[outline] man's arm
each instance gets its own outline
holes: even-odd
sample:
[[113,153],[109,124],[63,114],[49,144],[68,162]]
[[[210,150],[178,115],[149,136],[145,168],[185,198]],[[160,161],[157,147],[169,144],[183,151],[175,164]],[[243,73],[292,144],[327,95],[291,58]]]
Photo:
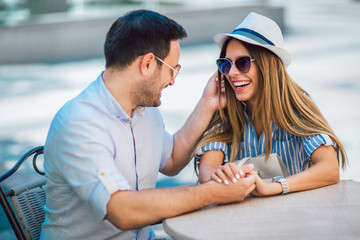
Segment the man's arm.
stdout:
[[[218,86],[217,75],[217,71],[210,79],[207,84],[205,88],[202,96],[199,102],[192,113],[189,117],[185,124],[174,136],[174,145],[172,155],[170,160],[166,167],[161,170],[162,173],[171,176],[175,175],[179,172],[188,164],[189,160],[189,156],[194,146],[208,125],[214,113],[218,109],[219,103],[219,99],[217,91]],[[222,101],[222,105],[225,106],[225,96],[223,96]]]
[[[113,194],[110,199],[107,206],[107,214],[106,218],[117,227],[123,230],[128,230],[143,227],[161,221],[161,220],[195,210],[213,204],[222,204],[242,201],[249,193],[255,189],[255,178],[250,174],[248,177],[239,179],[236,183],[231,183],[228,185],[220,184],[213,181],[200,185],[170,188],[152,189],[139,191],[135,192],[131,191],[119,191]],[[242,171],[249,172],[253,169],[247,166],[243,166]]]

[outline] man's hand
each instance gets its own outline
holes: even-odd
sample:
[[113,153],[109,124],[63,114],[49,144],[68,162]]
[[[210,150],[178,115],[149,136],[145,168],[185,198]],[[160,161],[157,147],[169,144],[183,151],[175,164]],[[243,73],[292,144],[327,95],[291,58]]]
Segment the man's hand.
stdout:
[[225,204],[235,202],[239,202],[245,199],[250,193],[254,191],[256,186],[255,183],[255,179],[253,175],[249,174],[247,174],[247,175],[239,179],[235,182],[231,182],[228,184],[220,184],[213,181],[208,182],[201,185],[213,185],[214,189],[214,194],[213,192],[214,198],[214,202],[218,204]]
[[[219,81],[218,76],[218,72],[216,71],[209,80],[203,92],[202,99],[203,100],[207,103],[208,108],[213,112],[214,112],[219,109],[219,100],[218,87]],[[225,85],[223,76],[221,74],[221,80],[220,78],[221,84],[221,108],[223,108],[226,106]]]

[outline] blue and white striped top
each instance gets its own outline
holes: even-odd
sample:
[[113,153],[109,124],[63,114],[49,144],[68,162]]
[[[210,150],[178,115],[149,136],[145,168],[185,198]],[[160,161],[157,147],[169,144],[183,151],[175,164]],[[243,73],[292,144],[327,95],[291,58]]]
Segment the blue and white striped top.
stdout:
[[[336,149],[336,143],[326,134],[322,134],[309,137],[300,137],[292,134],[279,127],[272,122],[271,124],[272,132],[272,146],[271,153],[276,153],[280,156],[291,175],[298,173],[306,169],[308,161],[311,161],[311,156],[312,152],[322,145],[328,146],[331,145]],[[265,154],[265,136],[263,132],[258,140],[255,130],[248,118],[247,114],[244,112],[246,121],[244,133],[242,139],[240,152],[236,158],[238,160],[248,157],[255,157],[262,154]],[[195,156],[195,159],[199,164],[201,155],[210,150],[219,150],[224,152],[224,158],[223,163],[229,162],[229,160],[231,153],[231,143],[215,142],[211,142],[200,149]]]

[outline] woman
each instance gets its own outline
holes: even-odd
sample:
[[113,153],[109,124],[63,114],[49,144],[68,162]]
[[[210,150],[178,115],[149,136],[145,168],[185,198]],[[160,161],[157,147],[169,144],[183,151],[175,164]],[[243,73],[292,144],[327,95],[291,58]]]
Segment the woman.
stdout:
[[290,54],[283,48],[283,38],[280,29],[275,22],[268,18],[255,13],[250,13],[231,34],[218,34],[213,38],[221,48],[220,57],[217,61],[219,85],[219,101],[221,102],[221,92],[225,91],[226,99],[226,108],[220,109],[214,116],[205,133],[196,146],[194,153],[197,153],[195,164],[199,171],[199,183],[213,180],[227,184],[231,181],[235,181],[243,175],[232,162],[247,157],[254,157],[265,153],[265,160],[272,153],[277,153],[283,161],[291,176],[287,177],[279,176],[271,182],[265,182],[256,173],[252,172],[256,179],[256,189],[251,195],[261,196],[305,190],[321,187],[339,182],[339,162],[345,168],[346,156],[344,148],[314,103],[303,89],[290,79],[285,69],[291,62]]

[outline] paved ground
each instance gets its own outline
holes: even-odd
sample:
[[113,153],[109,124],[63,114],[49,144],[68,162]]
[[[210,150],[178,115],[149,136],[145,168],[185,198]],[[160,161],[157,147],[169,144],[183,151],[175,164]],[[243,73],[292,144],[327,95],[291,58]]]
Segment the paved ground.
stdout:
[[[315,1],[305,0],[301,1],[290,0],[286,1],[267,1],[273,4],[284,4],[286,8],[286,25],[285,36],[286,48],[291,52],[293,60],[288,70],[293,79],[309,92],[346,148],[350,164],[346,170],[341,172],[341,179],[352,179],[360,181],[360,162],[356,160],[360,154],[360,141],[358,137],[360,133],[360,67],[359,63],[360,51],[360,2],[347,0],[319,0]],[[54,64],[10,65],[0,65],[0,172],[3,172],[11,166],[18,157],[18,154],[33,146],[41,145],[45,142],[46,133],[52,117],[63,103],[77,94],[93,80],[104,67],[103,59],[89,59],[83,61]],[[215,44],[204,44],[196,46],[189,46],[182,48],[181,63],[183,67],[175,85],[163,91],[161,111],[169,131],[174,132],[180,128],[195,105],[208,78],[216,69],[214,62],[220,52]],[[170,178],[159,176],[158,186],[170,186],[196,183],[196,177],[190,164],[178,177]],[[0,239],[9,239],[13,235],[4,230],[0,235]],[[0,231],[9,228],[1,215]],[[28,176],[28,168],[24,167],[19,176]],[[158,232],[160,236],[167,237],[158,225]],[[10,185],[18,182],[21,177],[14,177]],[[223,23],[235,26],[239,23]]]

